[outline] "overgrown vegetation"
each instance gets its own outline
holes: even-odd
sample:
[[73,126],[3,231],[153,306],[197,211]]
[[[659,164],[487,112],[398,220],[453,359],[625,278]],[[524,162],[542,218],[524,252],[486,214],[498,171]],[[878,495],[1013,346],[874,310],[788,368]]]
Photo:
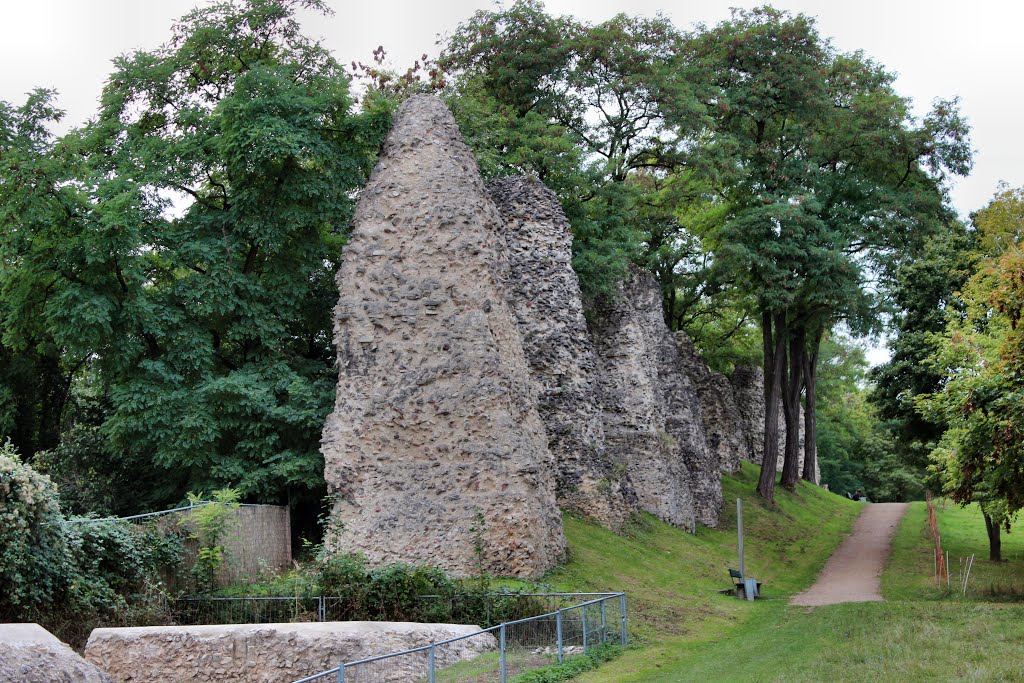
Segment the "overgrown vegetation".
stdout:
[[539,668],[519,675],[512,679],[512,683],[557,683],[575,678],[583,673],[596,669],[603,664],[620,656],[623,651],[621,646],[609,644],[601,644],[589,649],[585,653],[566,658],[562,663]]
[[198,545],[195,559],[191,570],[200,591],[214,586],[218,573],[228,560],[224,545],[234,517],[238,511],[240,492],[230,487],[213,491],[212,501],[207,501],[203,492],[195,493],[191,492],[186,496],[191,505],[200,505],[179,520],[179,524],[188,529],[189,537],[195,540]]
[[111,522],[88,522],[79,518],[66,519],[60,509],[55,488],[49,479],[24,463],[9,441],[0,450],[0,619],[7,621],[38,621],[69,642],[81,643],[94,625],[129,623],[143,625],[162,618],[162,598],[165,588],[160,576],[163,572],[175,569],[183,556],[180,539],[151,527]]

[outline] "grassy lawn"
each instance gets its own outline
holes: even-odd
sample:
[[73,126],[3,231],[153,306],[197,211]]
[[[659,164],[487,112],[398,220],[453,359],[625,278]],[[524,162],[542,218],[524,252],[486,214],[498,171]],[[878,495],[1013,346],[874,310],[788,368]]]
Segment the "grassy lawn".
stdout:
[[[702,530],[694,537],[650,519],[623,539],[579,519],[567,518],[566,528],[573,554],[570,563],[547,578],[559,588],[579,590],[625,589],[629,595],[634,649],[576,680],[587,682],[648,681],[1024,681],[1024,606],[1007,601],[1024,593],[1024,533],[1004,536],[1002,549],[1011,562],[988,563],[984,524],[976,507],[940,506],[939,524],[955,572],[957,557],[977,554],[967,598],[935,589],[924,503],[912,504],[897,533],[882,585],[887,602],[808,608],[789,607],[788,597],[809,585],[859,513],[861,505],[806,485],[793,494],[780,492],[776,508],[768,509],[752,495],[757,469],[746,465],[741,474],[724,479],[728,512],[720,530]],[[730,583],[725,570],[736,565],[735,496],[743,496],[748,552],[748,573],[765,582],[765,599],[751,604],[716,592]]]
[[845,604],[811,609],[776,606],[740,627],[729,640],[707,645],[679,666],[638,679],[648,681],[807,681],[1024,681],[1020,659],[1024,651],[1024,630],[1021,626],[1022,611],[1008,606],[962,605],[936,602],[902,603]]
[[[761,622],[791,595],[809,585],[858,515],[862,505],[803,483],[794,494],[779,490],[775,507],[768,508],[754,494],[758,468],[746,462],[740,474],[723,478],[725,513],[719,530],[700,529],[696,536],[685,533],[647,516],[624,537],[577,518],[567,517],[565,521],[572,554],[570,562],[545,579],[561,590],[625,590],[630,598],[631,640],[642,647],[629,650],[619,658],[578,679],[582,681],[646,681],[663,671],[685,666],[709,644],[733,636],[744,624]],[[726,570],[737,565],[735,499],[743,497],[747,572],[764,583],[765,599],[752,604],[717,592],[732,585]]]
[[964,507],[939,499],[935,503],[943,547],[949,552],[950,574],[950,590],[936,586],[934,579],[934,563],[931,538],[926,526],[927,514],[925,502],[912,503],[894,540],[889,566],[883,577],[883,592],[887,599],[918,600],[946,599],[961,594],[958,582],[962,565],[960,560],[975,555],[968,585],[967,598],[1000,601],[1024,600],[1024,529],[1001,535],[1003,563],[988,562],[988,542],[983,518],[977,504]]

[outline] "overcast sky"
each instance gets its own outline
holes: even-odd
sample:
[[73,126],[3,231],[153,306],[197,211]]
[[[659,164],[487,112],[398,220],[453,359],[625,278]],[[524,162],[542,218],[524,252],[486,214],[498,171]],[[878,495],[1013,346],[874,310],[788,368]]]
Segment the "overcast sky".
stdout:
[[[1024,89],[1020,70],[1024,62],[1024,40],[1020,39],[1024,5],[1010,1],[892,0],[825,1],[821,0],[779,0],[775,7],[816,16],[820,31],[844,52],[860,49],[898,74],[897,91],[914,99],[918,113],[926,112],[933,98],[959,96],[973,130],[975,169],[969,178],[959,181],[953,192],[953,202],[963,216],[985,204],[1001,180],[1017,187],[1024,185],[1024,138],[1019,131],[1024,105]],[[93,115],[102,85],[117,54],[157,47],[169,37],[172,22],[197,4],[199,0],[5,0],[0,28],[0,99],[20,103],[28,91],[39,86],[57,89],[70,124],[79,124]],[[438,35],[449,33],[476,9],[493,7],[492,3],[469,0],[447,0],[442,3],[414,0],[348,3],[328,0],[336,14],[327,17],[303,15],[307,34],[322,39],[340,61],[369,61],[372,50],[382,44],[400,68],[425,52],[435,57]],[[634,0],[628,4],[596,0],[547,0],[549,13],[573,15],[596,23],[618,12],[647,15],[663,12],[682,29],[699,22],[713,24],[729,16],[729,6],[756,6],[737,0]]]

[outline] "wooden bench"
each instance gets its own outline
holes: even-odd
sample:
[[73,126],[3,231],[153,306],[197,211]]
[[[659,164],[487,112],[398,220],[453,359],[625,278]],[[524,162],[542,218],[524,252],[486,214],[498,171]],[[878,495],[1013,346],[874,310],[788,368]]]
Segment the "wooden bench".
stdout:
[[[744,577],[740,571],[733,569],[729,569],[729,574],[734,583],[734,587],[733,591],[737,596],[741,596],[745,594]],[[761,590],[762,582],[756,582],[756,597],[760,596]]]

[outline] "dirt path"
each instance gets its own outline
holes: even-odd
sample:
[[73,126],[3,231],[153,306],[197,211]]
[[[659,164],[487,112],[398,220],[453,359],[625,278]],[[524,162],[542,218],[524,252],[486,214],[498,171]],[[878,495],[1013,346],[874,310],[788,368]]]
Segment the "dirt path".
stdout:
[[855,523],[853,531],[832,555],[814,584],[807,590],[793,597],[790,604],[804,606],[816,606],[849,602],[883,601],[880,591],[880,577],[890,550],[891,539],[907,507],[906,503],[879,503],[867,505]]

